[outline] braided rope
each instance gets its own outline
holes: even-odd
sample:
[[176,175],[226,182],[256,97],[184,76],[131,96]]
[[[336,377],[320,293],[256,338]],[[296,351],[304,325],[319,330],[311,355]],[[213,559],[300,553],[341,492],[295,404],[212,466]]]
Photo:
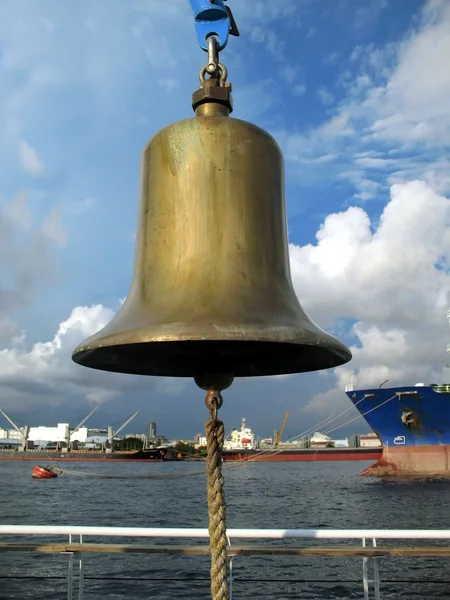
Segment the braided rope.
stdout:
[[222,451],[224,440],[224,426],[222,421],[212,414],[205,426],[207,442],[207,480],[209,527],[211,558],[211,567],[210,571],[212,600],[228,600],[227,573],[227,544],[224,489],[223,490],[224,480],[222,473]]

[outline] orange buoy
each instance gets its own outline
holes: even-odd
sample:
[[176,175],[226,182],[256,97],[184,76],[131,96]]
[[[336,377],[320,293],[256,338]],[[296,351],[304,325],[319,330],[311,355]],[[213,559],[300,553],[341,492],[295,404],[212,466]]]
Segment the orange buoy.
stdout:
[[37,465],[33,468],[32,473],[32,477],[35,479],[44,479],[57,478],[58,474],[53,471],[51,467],[44,467]]

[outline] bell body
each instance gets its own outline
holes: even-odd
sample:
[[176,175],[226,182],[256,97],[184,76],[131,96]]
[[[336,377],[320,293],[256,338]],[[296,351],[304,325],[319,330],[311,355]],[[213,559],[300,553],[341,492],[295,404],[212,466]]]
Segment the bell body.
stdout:
[[83,365],[104,370],[148,375],[192,377],[202,373],[228,373],[238,376],[272,375],[317,370],[336,366],[348,361],[351,355],[345,346],[316,326],[302,310],[293,288],[290,274],[284,194],[284,171],[282,153],[270,134],[252,124],[229,117],[227,109],[220,104],[209,103],[197,108],[197,116],[173,124],[159,131],[148,144],[143,152],[141,190],[133,281],[127,298],[119,313],[104,329],[83,343],[75,350],[73,359]]

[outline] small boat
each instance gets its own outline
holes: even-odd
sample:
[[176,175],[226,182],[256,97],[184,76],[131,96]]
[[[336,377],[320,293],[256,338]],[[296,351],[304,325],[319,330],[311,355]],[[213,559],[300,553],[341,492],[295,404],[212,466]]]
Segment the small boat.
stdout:
[[57,478],[58,474],[57,473],[53,471],[51,467],[45,467],[37,465],[33,468],[32,473],[32,477],[35,479],[44,479]]

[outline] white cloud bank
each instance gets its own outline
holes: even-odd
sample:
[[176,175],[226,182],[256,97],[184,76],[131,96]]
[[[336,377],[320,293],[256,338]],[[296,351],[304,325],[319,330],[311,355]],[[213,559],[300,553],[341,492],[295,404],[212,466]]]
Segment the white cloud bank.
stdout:
[[448,98],[450,94],[450,70],[443,65],[442,60],[450,55],[450,3],[445,0],[433,0],[425,5],[419,32],[415,31],[398,47],[397,64],[385,86],[370,90],[363,108],[368,110],[376,117],[371,127],[372,138],[394,143],[400,140],[409,143],[420,143],[430,147],[441,147],[450,143],[450,112],[448,108]]
[[341,213],[329,215],[317,234],[317,245],[291,246],[291,257],[293,277],[300,300],[322,326],[331,326],[340,318],[352,319],[351,332],[356,340],[352,347],[353,361],[335,370],[336,384],[334,388],[313,398],[306,407],[308,411],[321,413],[347,406],[343,391],[352,376],[357,387],[376,387],[388,378],[389,385],[440,382],[447,377],[445,369],[446,340],[450,338],[446,323],[446,311],[449,304],[450,280],[450,199],[436,193],[424,182],[415,181],[391,186],[391,198],[377,223],[371,223],[363,208],[352,207]]
[[143,378],[96,371],[78,366],[71,359],[72,352],[78,343],[104,327],[114,317],[114,311],[101,305],[75,307],[68,318],[60,324],[52,340],[33,344],[31,348],[27,347],[26,334],[22,334],[7,321],[0,321],[0,392],[2,399],[2,408],[12,408],[24,410],[50,404],[66,404],[78,399],[86,399],[91,402],[101,403],[141,388],[147,396],[153,392],[171,394],[180,392],[183,386],[183,382],[154,378]]
[[[357,342],[352,349],[354,358],[350,364],[335,370],[335,385],[327,392],[312,399],[306,410],[322,413],[336,410],[336,401],[347,407],[343,389],[353,372],[358,386],[377,385],[387,378],[392,383],[410,383],[442,379],[445,359],[446,313],[450,283],[448,264],[450,257],[450,200],[436,193],[423,181],[392,185],[390,198],[378,222],[372,222],[361,207],[350,207],[344,212],[329,215],[317,233],[317,243],[303,246],[290,245],[293,281],[300,300],[306,311],[322,326],[335,328],[341,336],[351,334]],[[34,389],[32,402],[54,402],[64,389],[64,396],[73,395],[97,402],[104,401],[132,390],[149,388],[148,378],[101,373],[75,365],[70,358],[71,352],[80,341],[103,327],[115,314],[111,309],[98,305],[74,308],[68,319],[62,322],[52,340],[27,346],[26,337],[8,322],[0,323],[0,391],[5,399],[26,404],[30,401],[29,389]],[[184,383],[151,378],[151,385],[162,393],[178,393]],[[341,323],[343,319],[352,319],[350,329]]]
[[[335,412],[337,402],[349,406],[342,390],[353,371],[358,386],[377,385],[387,378],[391,382],[442,381],[446,336],[445,315],[449,290],[449,200],[442,195],[450,185],[448,153],[439,154],[450,145],[450,71],[444,58],[449,55],[450,5],[446,0],[428,2],[420,23],[401,44],[386,49],[362,48],[355,55],[360,74],[345,79],[347,95],[330,120],[308,135],[276,135],[284,144],[286,158],[309,171],[314,163],[326,165],[328,180],[336,163],[338,175],[352,179],[362,199],[384,193],[379,186],[394,181],[389,200],[378,222],[370,219],[365,210],[354,206],[326,217],[314,244],[290,247],[293,278],[301,303],[319,324],[354,336],[353,362],[335,371],[335,385],[309,402],[308,410],[319,413]],[[74,365],[69,356],[76,345],[111,319],[113,310],[100,305],[75,308],[49,341],[33,344],[7,316],[10,308],[27,305],[40,287],[47,286],[54,269],[48,252],[49,244],[66,242],[55,210],[48,215],[44,225],[34,226],[25,200],[20,196],[10,205],[0,203],[0,393],[3,407],[28,407],[85,398],[98,403],[139,388],[148,391],[150,384],[162,393],[180,391],[179,382],[100,373]],[[126,81],[135,80],[144,56],[151,66],[155,56],[166,74],[166,58],[173,56],[174,47],[151,34],[166,18],[165,10],[178,18],[176,36],[171,24],[171,39],[183,40],[188,29],[193,40],[192,23],[184,19],[185,3],[136,2],[132,4],[148,11],[147,19],[140,19],[142,29],[131,28],[135,18],[126,21],[125,34],[128,45],[110,36],[111,25],[122,33],[122,12],[107,13],[112,21],[104,28],[104,10],[100,9],[83,25],[91,38],[81,45],[72,19],[63,20],[59,12],[51,22],[32,18],[25,31],[33,43],[23,45],[22,3],[17,2],[14,28],[5,17],[1,31],[5,49],[0,62],[5,78],[9,73],[10,93],[5,96],[0,117],[6,133],[0,145],[0,154],[7,158],[18,144],[22,167],[38,176],[44,167],[38,153],[25,141],[27,126],[35,122],[37,106],[41,108],[47,87],[88,80],[99,103],[114,90],[127,90]],[[265,10],[260,13],[273,19],[293,10],[293,2],[258,2]],[[20,89],[13,87],[15,70],[26,70],[28,77]],[[255,26],[254,19],[246,24],[246,7],[238,17],[243,30]],[[77,23],[90,14],[85,1]],[[351,162],[345,174],[340,161],[344,155]],[[199,55],[194,43],[185,60]],[[384,169],[381,182],[371,175],[377,169]],[[71,43],[55,44],[55,34],[66,42],[70,34]],[[127,78],[111,76],[110,65]],[[180,69],[171,61],[170,70],[179,73]],[[46,29],[43,37],[36,24]],[[344,319],[351,319],[350,332]],[[263,40],[269,47],[273,40]]]
[[355,198],[365,201],[377,196],[380,185],[424,179],[436,190],[447,194],[450,189],[450,163],[449,159],[450,137],[450,70],[444,58],[450,55],[450,3],[446,0],[429,0],[415,20],[412,28],[400,42],[379,48],[373,44],[355,47],[346,61],[342,62],[336,85],[336,90],[345,97],[332,108],[331,117],[319,126],[300,133],[288,131],[276,132],[276,137],[280,140],[287,160],[291,162],[291,175],[303,180],[312,178],[311,165],[316,165],[315,176],[322,179],[325,168],[327,182],[333,178],[348,180],[356,189]]

